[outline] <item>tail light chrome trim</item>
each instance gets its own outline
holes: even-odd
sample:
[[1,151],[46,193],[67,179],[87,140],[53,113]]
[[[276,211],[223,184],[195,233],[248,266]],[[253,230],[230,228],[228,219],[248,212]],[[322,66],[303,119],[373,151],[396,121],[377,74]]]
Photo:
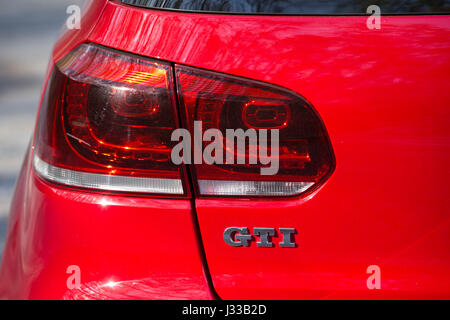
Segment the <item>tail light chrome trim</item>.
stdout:
[[152,193],[181,195],[184,193],[181,179],[170,179],[148,178],[110,175],[76,171],[74,170],[66,169],[51,165],[42,160],[36,155],[34,155],[33,162],[33,166],[36,173],[42,178],[49,181],[65,185],[92,189],[112,191],[132,192],[139,193]]

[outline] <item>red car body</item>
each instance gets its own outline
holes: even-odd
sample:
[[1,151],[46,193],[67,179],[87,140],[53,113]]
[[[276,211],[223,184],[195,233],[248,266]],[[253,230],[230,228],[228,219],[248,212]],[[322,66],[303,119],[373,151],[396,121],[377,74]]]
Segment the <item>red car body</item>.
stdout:
[[[369,30],[366,25],[367,16],[293,16],[192,13],[139,8],[112,1],[93,1],[82,17],[82,30],[67,30],[56,43],[49,66],[47,80],[56,62],[82,43],[93,43],[142,56],[270,83],[297,92],[311,102],[326,127],[336,161],[335,169],[325,183],[305,196],[288,198],[246,199],[192,196],[182,199],[114,195],[61,187],[41,180],[32,169],[32,154],[36,141],[32,141],[25,158],[12,203],[6,245],[0,272],[0,297],[11,299],[133,298],[142,299],[359,299],[450,298],[450,206],[448,189],[450,154],[450,18],[445,15],[381,16],[382,30]],[[223,230],[230,226],[247,227],[296,227],[297,248],[230,247],[223,240]],[[78,265],[81,271],[81,289],[67,289],[69,265]],[[378,265],[381,271],[381,289],[369,290],[367,267]]]

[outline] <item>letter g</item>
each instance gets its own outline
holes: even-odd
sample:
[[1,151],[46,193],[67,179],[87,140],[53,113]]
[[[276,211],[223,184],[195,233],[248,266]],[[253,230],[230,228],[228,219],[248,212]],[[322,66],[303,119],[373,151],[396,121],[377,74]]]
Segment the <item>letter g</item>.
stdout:
[[225,229],[223,236],[225,242],[229,245],[235,247],[239,247],[243,246],[245,247],[249,247],[251,242],[253,238],[251,234],[250,236],[249,229],[246,227],[241,228],[235,227],[230,227]]

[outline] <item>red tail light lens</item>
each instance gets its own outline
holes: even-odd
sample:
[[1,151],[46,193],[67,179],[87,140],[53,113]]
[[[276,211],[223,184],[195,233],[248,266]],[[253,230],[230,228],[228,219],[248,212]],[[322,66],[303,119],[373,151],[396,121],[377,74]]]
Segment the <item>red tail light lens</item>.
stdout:
[[[64,185],[101,190],[188,196],[186,166],[174,164],[171,153],[178,141],[172,141],[172,135],[182,121],[190,133],[193,150],[210,148],[213,141],[219,148],[212,151],[207,161],[204,152],[190,156],[195,164],[191,167],[197,192],[201,195],[250,196],[287,196],[301,194],[322,182],[335,166],[330,144],[320,118],[303,98],[291,91],[268,84],[183,66],[175,65],[176,80],[170,64],[116,51],[92,44],[83,44],[74,50],[56,64],[49,82],[39,117],[33,162],[35,170],[42,178]],[[177,92],[181,115],[177,114]],[[210,131],[219,132],[215,137]],[[200,138],[196,135],[200,128]]]
[[82,45],[57,63],[49,84],[48,93],[41,112],[38,129],[35,165],[37,172],[49,179],[60,183],[98,189],[169,194],[185,194],[182,183],[182,168],[171,163],[170,155],[173,144],[170,139],[171,134],[178,126],[171,68],[169,64],[115,52],[95,45]]
[[[324,179],[332,170],[334,161],[329,142],[321,121],[312,108],[302,97],[288,90],[258,82],[182,66],[176,66],[176,71],[181,103],[187,117],[187,125],[192,132],[196,121],[201,121],[203,132],[211,128],[218,128],[223,134],[223,149],[225,150],[221,164],[210,165],[205,163],[195,164],[195,175],[197,179],[199,192],[203,195],[226,195],[251,196],[294,195],[304,192]],[[236,145],[236,141],[231,141],[225,133],[227,129],[241,130],[248,133],[244,154],[231,150],[228,145]],[[278,171],[272,175],[261,174],[261,168],[269,166],[263,157],[270,156],[278,162]],[[278,143],[272,144],[274,137],[268,133],[278,129]],[[261,136],[267,135],[267,144],[261,144]],[[256,140],[252,133],[248,129],[258,130]],[[202,150],[208,143],[196,141],[193,143],[202,144]],[[251,161],[259,158],[263,164]],[[238,161],[239,157],[246,161]]]

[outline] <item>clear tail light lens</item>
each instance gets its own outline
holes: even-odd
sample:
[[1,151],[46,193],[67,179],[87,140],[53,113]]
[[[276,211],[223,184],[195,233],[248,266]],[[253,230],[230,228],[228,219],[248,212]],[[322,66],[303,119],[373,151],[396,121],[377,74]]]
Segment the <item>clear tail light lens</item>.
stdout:
[[[208,71],[177,65],[176,72],[181,104],[187,119],[187,126],[193,132],[195,121],[202,121],[202,131],[217,127],[223,134],[223,164],[212,165],[204,163],[194,165],[194,174],[198,183],[198,192],[202,195],[257,196],[288,196],[300,194],[321,182],[333,170],[334,160],[327,135],[320,119],[309,104],[300,96],[288,90],[267,84]],[[239,155],[235,147],[232,151],[228,146],[229,140],[225,134],[227,129],[242,130],[254,129],[260,133],[267,133],[267,143],[263,146],[259,135],[256,144],[252,142],[250,135],[246,141],[245,155]],[[278,130],[277,156],[278,168],[276,174],[270,175],[261,174],[261,167],[268,166],[251,160],[273,154],[270,130]],[[193,141],[194,145],[202,144],[203,150],[209,142]],[[239,165],[238,156],[246,160]],[[233,164],[227,163],[227,158],[234,159]],[[239,142],[235,140],[229,145],[235,145]]]
[[81,187],[118,191],[170,194],[186,194],[182,181],[182,167],[174,165],[171,161],[170,155],[173,144],[170,139],[171,134],[178,126],[178,122],[173,85],[172,68],[168,64],[108,50],[99,46],[83,44],[57,63],[49,83],[48,90],[40,116],[36,140],[35,169],[43,177],[58,183]]

